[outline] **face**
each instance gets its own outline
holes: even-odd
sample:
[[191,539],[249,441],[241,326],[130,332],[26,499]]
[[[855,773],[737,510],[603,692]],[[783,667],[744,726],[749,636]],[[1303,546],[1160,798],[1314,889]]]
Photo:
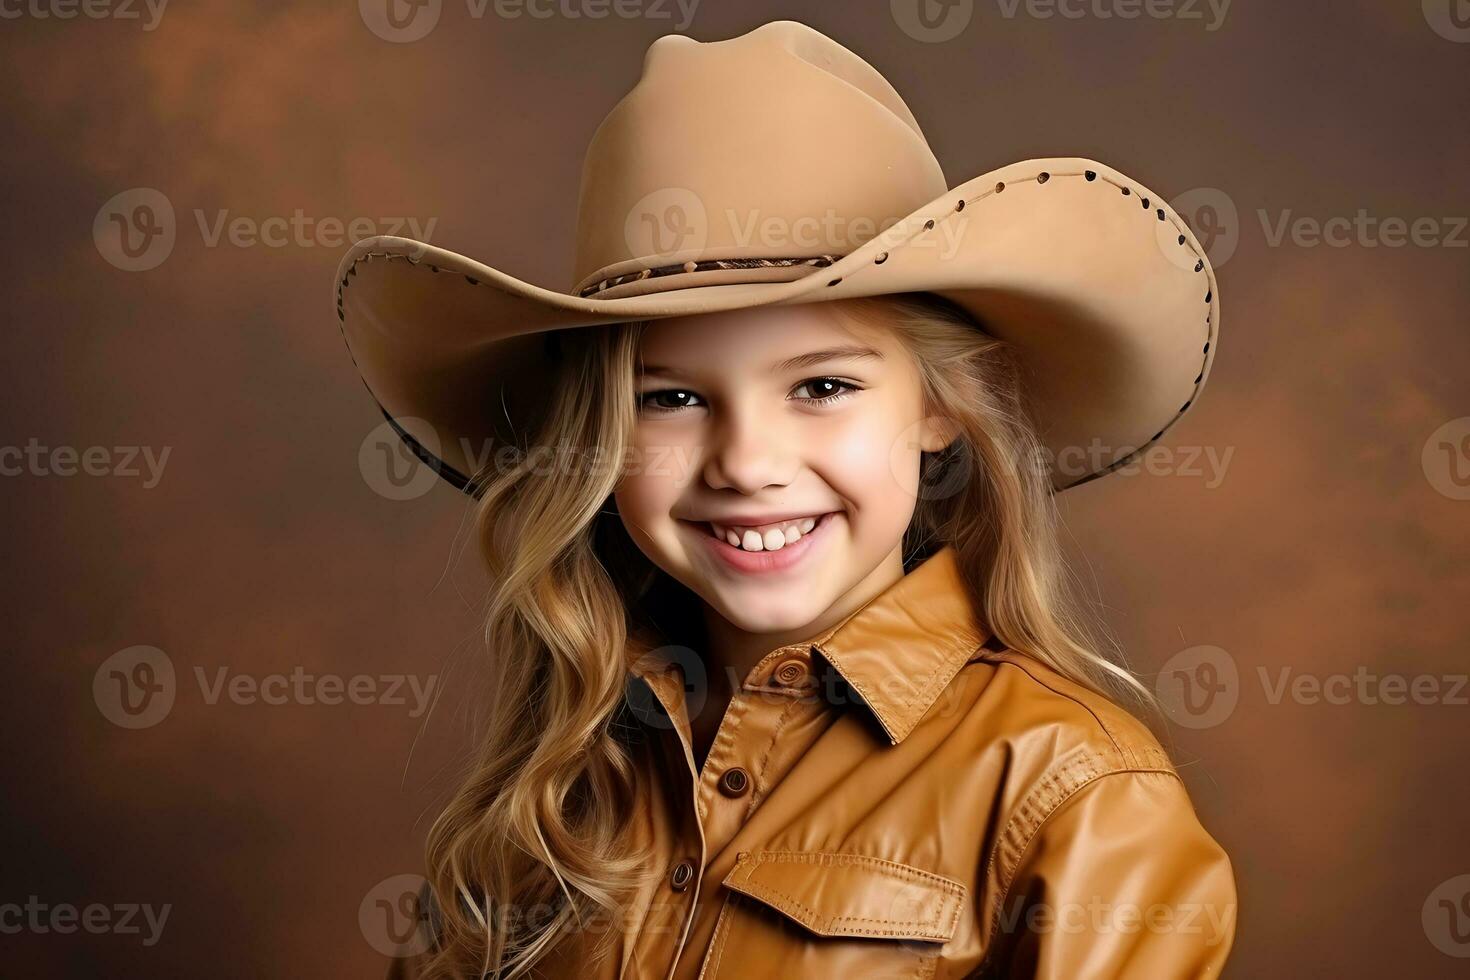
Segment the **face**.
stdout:
[[625,526],[643,553],[741,631],[764,634],[785,633],[817,622],[884,564],[901,574],[900,542],[914,512],[920,453],[943,448],[941,433],[925,418],[918,366],[891,329],[856,325],[843,315],[838,302],[754,309],[656,320],[645,330],[640,348],[639,413],[629,464],[613,497]]

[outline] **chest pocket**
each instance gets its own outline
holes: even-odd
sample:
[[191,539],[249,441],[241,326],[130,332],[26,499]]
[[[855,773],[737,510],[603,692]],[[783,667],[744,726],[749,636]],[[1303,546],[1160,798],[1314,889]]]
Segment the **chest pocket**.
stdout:
[[967,890],[963,884],[905,864],[841,852],[801,851],[743,851],[723,881],[728,890],[699,976],[704,980],[774,976],[785,978],[924,978],[934,976],[940,948],[954,936]]

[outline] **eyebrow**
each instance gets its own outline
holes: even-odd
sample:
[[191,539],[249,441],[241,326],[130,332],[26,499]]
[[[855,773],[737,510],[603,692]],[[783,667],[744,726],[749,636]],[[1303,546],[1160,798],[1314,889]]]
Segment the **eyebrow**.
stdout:
[[[841,345],[803,353],[773,364],[767,370],[771,373],[780,373],[809,367],[830,361],[843,359],[860,360],[884,360],[883,353],[871,347],[860,345]],[[659,365],[643,365],[640,370],[641,375],[670,375],[679,373],[675,369]]]

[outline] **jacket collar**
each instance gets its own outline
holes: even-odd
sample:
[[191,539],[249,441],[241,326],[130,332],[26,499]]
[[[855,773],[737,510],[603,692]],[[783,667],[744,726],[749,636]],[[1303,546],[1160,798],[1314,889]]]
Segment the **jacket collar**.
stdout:
[[[948,544],[834,627],[810,639],[771,650],[748,672],[742,689],[799,696],[824,672],[814,653],[832,667],[860,702],[874,715],[893,745],[902,741],[930,709],[956,673],[989,638],[968,597],[953,546]],[[647,681],[673,717],[684,718],[683,681],[669,673],[670,662],[645,650],[630,666],[631,672]]]

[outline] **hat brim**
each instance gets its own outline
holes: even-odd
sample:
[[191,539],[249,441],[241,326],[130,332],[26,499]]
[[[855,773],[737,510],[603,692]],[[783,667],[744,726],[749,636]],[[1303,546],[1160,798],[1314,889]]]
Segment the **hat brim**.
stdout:
[[1187,223],[1158,195],[1108,166],[1079,157],[1018,161],[955,187],[826,267],[704,271],[639,280],[587,297],[540,288],[457,253],[415,240],[382,235],[357,242],[340,260],[335,291],[337,314],[353,361],[379,407],[418,455],[456,488],[474,494],[493,445],[533,437],[543,409],[549,365],[549,330],[776,305],[910,292],[933,292],[962,306],[986,332],[1017,348],[1034,422],[1051,461],[1054,489],[1075,487],[1127,463],[1160,439],[1196,401],[1208,377],[1216,346],[1220,301],[1213,268]]

